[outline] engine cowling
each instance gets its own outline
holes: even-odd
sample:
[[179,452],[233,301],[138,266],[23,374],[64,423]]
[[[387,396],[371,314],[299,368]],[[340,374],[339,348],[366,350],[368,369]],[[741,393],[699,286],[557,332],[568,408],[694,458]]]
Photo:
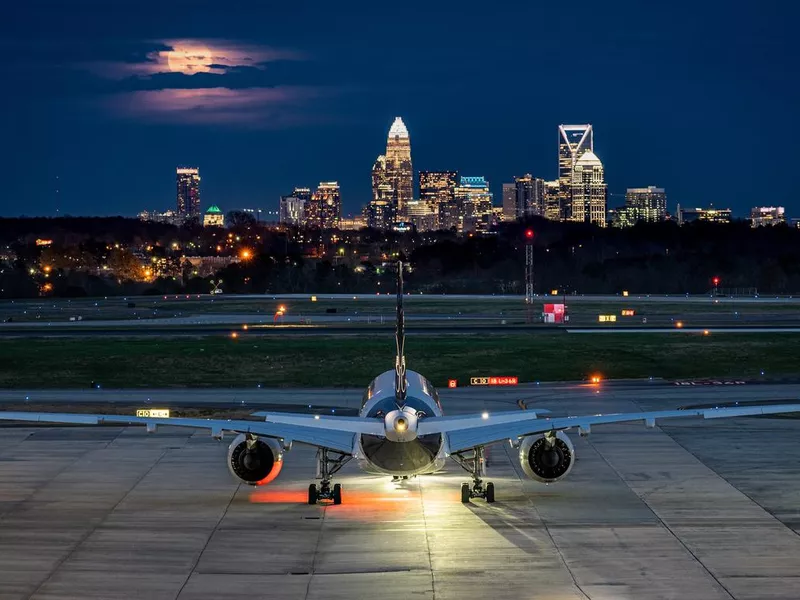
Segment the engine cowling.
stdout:
[[558,431],[548,439],[545,435],[528,436],[524,438],[519,448],[520,461],[524,472],[532,479],[544,483],[553,483],[563,478],[571,471],[575,457],[574,448],[568,436],[564,432]]
[[277,441],[270,438],[263,439],[259,438],[248,439],[247,435],[239,434],[230,444],[227,455],[228,468],[235,477],[243,482],[253,486],[264,485],[274,480],[280,472],[283,464],[283,450]]

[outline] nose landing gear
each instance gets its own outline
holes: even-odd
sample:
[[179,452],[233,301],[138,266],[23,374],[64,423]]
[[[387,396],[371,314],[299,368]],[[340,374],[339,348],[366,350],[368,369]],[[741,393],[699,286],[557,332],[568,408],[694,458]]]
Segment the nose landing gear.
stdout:
[[481,477],[486,475],[484,446],[478,446],[464,453],[456,453],[451,455],[457,464],[463,468],[472,475],[472,485],[466,482],[461,484],[461,503],[469,503],[472,498],[481,498],[485,499],[487,503],[495,503],[495,488],[492,482],[485,483]]

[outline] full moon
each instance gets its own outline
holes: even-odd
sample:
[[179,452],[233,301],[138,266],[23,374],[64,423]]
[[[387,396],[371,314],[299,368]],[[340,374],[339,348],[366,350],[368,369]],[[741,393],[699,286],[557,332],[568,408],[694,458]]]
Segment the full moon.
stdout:
[[170,51],[166,52],[167,63],[170,71],[188,74],[207,72],[211,71],[212,58],[210,50],[206,47],[201,45],[178,44]]

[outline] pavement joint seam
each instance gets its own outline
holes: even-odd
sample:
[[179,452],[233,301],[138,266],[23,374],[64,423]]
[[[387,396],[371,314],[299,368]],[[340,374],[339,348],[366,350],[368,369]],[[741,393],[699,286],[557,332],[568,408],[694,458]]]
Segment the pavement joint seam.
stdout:
[[[53,481],[53,480],[72,467],[89,453],[99,449],[97,447],[88,449],[62,468],[56,474],[49,478],[40,485],[34,488],[29,495],[13,504],[9,509],[0,514],[0,521],[2,521],[14,511],[19,506],[30,501],[32,497]],[[101,449],[106,449],[120,437],[125,430],[125,427],[122,427],[117,435],[113,439],[108,441]],[[29,439],[37,432],[32,432],[17,444],[14,448],[27,441],[37,441]],[[54,429],[51,425],[50,430]]]
[[[777,523],[796,536],[800,536],[800,531],[794,529],[786,524],[767,508],[763,506],[748,494],[729,481],[724,475],[711,468],[715,475],[727,483],[733,489],[741,494],[756,506],[758,506],[764,513],[768,515]],[[691,455],[705,466],[705,463],[690,450],[666,431],[661,430],[667,435],[682,449]],[[752,468],[741,471],[745,472],[759,468],[757,466]]]
[[[85,532],[69,551],[55,566],[45,580],[41,582],[33,592],[28,596],[29,600],[33,599],[42,589],[49,582],[50,582],[63,565],[67,562],[84,542],[103,525],[110,515],[116,510],[147,475],[149,475],[167,454],[170,449],[164,449],[154,463],[141,475],[121,498],[112,506],[104,517],[95,525]],[[121,435],[128,428],[124,428],[114,439],[105,446],[106,448]]]
[[321,512],[321,517],[318,535],[314,548],[311,565],[310,564],[308,575],[309,575],[305,593],[304,599],[307,600],[309,596],[312,582],[315,576],[315,572],[318,554],[322,539],[326,520],[328,505],[323,505]]
[[[800,537],[800,532],[789,526],[781,520],[773,513],[751,497],[751,496],[736,486],[717,470],[709,468],[712,473],[727,483],[731,488],[736,490],[751,502],[757,506],[779,524],[795,535]],[[667,430],[659,426],[658,430],[668,436],[675,444],[693,457],[697,461],[704,466],[706,466],[704,462],[693,452],[677,439],[668,431],[671,426],[667,425]],[[639,402],[632,400],[633,404],[641,410],[643,410]],[[753,467],[740,472],[746,472],[750,470],[758,469],[761,467]],[[683,430],[687,430],[688,426],[677,426]],[[640,497],[647,503],[645,499],[649,494]],[[590,441],[590,445],[594,446]],[[620,474],[614,469],[618,475]]]
[[[674,531],[666,522],[651,506],[646,499],[630,486],[619,470],[611,464],[592,442],[591,440],[587,439],[587,443],[597,454],[600,458],[617,476],[623,484],[635,494],[652,514],[663,528],[677,541],[692,558],[716,583],[732,600],[735,600],[735,596],[731,592]],[[659,426],[656,431],[660,431],[672,439],[669,435],[662,431]],[[703,464],[700,460],[691,455],[697,460]]]
[[546,521],[542,517],[536,505],[528,494],[524,493],[523,481],[516,467],[515,460],[516,457],[509,454],[509,450],[510,446],[503,445],[504,451],[510,462],[517,479],[518,484],[522,489],[526,502],[532,507],[535,516],[542,524],[544,530],[553,548],[556,552],[562,565],[568,574],[578,592],[587,600],[591,600],[591,597],[583,590],[554,537]]
[[217,531],[221,523],[227,514],[233,501],[240,489],[242,484],[240,482],[231,495],[222,514],[210,532],[202,549],[201,549],[191,567],[185,580],[176,594],[176,600],[179,598],[195,571],[195,570],[208,546],[212,538]]
[[433,600],[436,600],[436,586],[435,575],[432,560],[431,548],[430,544],[428,524],[424,503],[423,489],[421,477],[417,475],[416,479],[419,492],[421,513],[424,529],[426,549],[430,569],[431,583],[431,591]]

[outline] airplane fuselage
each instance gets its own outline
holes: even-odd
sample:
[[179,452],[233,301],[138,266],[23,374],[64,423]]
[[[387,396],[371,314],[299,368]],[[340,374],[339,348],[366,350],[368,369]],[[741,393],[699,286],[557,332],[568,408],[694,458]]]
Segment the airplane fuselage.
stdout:
[[[369,473],[397,476],[406,476],[431,473],[441,469],[447,456],[447,450],[443,435],[437,433],[416,437],[410,441],[393,441],[384,437],[361,434],[357,436],[353,455],[361,469]],[[403,409],[412,413],[421,421],[428,417],[438,417],[443,415],[437,391],[429,381],[417,372],[406,371],[407,391]],[[391,370],[383,373],[374,379],[366,390],[359,415],[363,418],[374,419],[384,418],[388,414],[398,409],[398,403],[395,396],[395,371]]]

